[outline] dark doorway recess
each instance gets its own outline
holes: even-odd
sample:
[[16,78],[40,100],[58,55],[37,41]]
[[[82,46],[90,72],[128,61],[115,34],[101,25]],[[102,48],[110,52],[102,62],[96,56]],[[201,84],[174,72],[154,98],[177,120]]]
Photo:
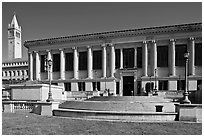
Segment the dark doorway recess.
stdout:
[[123,96],[132,96],[131,90],[132,91],[134,91],[134,76],[123,76]]

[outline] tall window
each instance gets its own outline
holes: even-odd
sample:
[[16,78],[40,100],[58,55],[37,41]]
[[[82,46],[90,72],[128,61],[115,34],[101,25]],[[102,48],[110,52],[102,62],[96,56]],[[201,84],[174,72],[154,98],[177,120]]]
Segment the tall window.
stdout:
[[52,63],[53,67],[53,72],[59,72],[60,70],[60,54],[53,54],[53,65]]
[[175,65],[178,66],[185,66],[185,61],[184,54],[186,51],[187,46],[185,45],[176,45],[175,48]]
[[93,69],[102,69],[102,51],[101,50],[99,51],[93,51]]
[[202,66],[202,43],[196,43],[195,46],[195,66]]
[[142,47],[137,47],[137,68],[142,68]]
[[185,80],[177,80],[177,90],[184,90],[185,88]]
[[78,87],[79,91],[85,91],[85,82],[78,82]]
[[65,61],[65,71],[72,71],[73,69],[73,53],[66,53],[65,56],[66,54]]
[[120,49],[115,49],[115,67],[116,69],[120,68]]
[[98,91],[100,91],[100,82],[92,82],[93,91],[95,91],[96,90],[96,86]]
[[134,48],[126,48],[128,49],[123,49],[123,67],[126,68],[133,68],[134,66]]
[[79,70],[87,70],[87,52],[79,52]]
[[64,83],[65,91],[71,91],[71,83],[70,82],[68,83]]
[[168,46],[158,46],[157,49],[157,66],[160,67],[168,67]]
[[41,55],[41,64],[40,62],[41,66],[41,72],[47,72],[47,55]]
[[160,80],[159,83],[159,90],[168,90],[168,80]]

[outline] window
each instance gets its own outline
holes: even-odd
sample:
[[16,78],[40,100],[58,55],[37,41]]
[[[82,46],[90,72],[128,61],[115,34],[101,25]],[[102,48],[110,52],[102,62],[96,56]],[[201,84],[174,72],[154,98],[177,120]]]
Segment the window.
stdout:
[[68,83],[64,83],[65,92],[66,91],[71,91],[71,83],[70,82]]
[[14,31],[9,31],[9,36],[12,37],[14,36]]
[[185,80],[177,80],[177,90],[184,90],[185,88]]
[[195,66],[202,66],[202,43],[196,43],[195,46]]
[[93,69],[102,69],[102,51],[93,51]]
[[168,46],[158,46],[157,49],[157,66],[160,67],[168,67]]
[[97,90],[96,89],[96,87],[99,92],[100,90],[100,82],[94,82],[92,83],[93,85],[93,91]]
[[142,47],[137,47],[137,68],[142,68]]
[[59,72],[60,70],[60,54],[53,54],[53,65],[52,63],[53,67],[53,72]]
[[202,80],[197,80],[197,90],[201,90],[202,88]]
[[187,46],[185,45],[176,45],[175,48],[175,65],[178,66],[185,66],[185,61],[184,54],[186,51]]
[[115,67],[116,69],[120,68],[120,49],[115,49]]
[[126,48],[128,49],[123,49],[123,67],[126,68],[133,68],[134,66],[134,48]]
[[20,38],[20,33],[18,32],[16,32],[16,37]]
[[118,96],[120,89],[120,87],[118,86],[120,86],[118,81],[117,83],[116,81],[116,93]]
[[65,62],[65,71],[73,71],[73,53],[66,53]]
[[87,52],[79,52],[79,70],[87,70]]
[[79,91],[85,91],[85,82],[78,82],[78,87]]
[[160,80],[159,83],[159,90],[168,90],[168,80]]
[[41,64],[40,62],[41,66],[41,72],[47,72],[47,55],[41,55]]

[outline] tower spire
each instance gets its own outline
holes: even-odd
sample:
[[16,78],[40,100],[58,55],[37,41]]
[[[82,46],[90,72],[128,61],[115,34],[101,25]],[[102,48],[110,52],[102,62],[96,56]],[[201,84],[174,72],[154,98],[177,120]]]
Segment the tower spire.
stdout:
[[20,28],[19,24],[18,26],[18,21],[17,20],[15,11],[14,10],[14,15],[10,25],[10,27],[16,28]]

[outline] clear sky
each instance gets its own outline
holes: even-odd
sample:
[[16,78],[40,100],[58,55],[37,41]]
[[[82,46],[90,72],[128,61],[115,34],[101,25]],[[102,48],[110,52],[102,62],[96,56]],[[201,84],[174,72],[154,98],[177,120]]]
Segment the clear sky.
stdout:
[[[148,2],[142,3],[137,2],[127,3],[123,2],[103,3],[98,2],[94,3],[87,2],[85,3],[80,2],[74,3],[68,2],[64,3],[60,2],[50,3],[41,3],[43,2],[33,3],[30,2],[26,3],[20,2],[16,3],[12,2],[2,2],[2,61],[7,60],[8,48],[8,35],[7,33],[8,25],[11,21],[13,17],[13,14],[15,11],[19,25],[22,27],[22,45],[25,40],[30,40],[63,36],[88,33],[108,31],[117,30],[137,28],[158,26],[180,24],[187,23],[202,22],[202,2],[196,2],[194,3],[190,2],[180,3],[176,2],[170,3],[165,2],[163,3],[154,2],[152,3]],[[23,58],[27,58],[27,54],[26,50],[23,45]]]

